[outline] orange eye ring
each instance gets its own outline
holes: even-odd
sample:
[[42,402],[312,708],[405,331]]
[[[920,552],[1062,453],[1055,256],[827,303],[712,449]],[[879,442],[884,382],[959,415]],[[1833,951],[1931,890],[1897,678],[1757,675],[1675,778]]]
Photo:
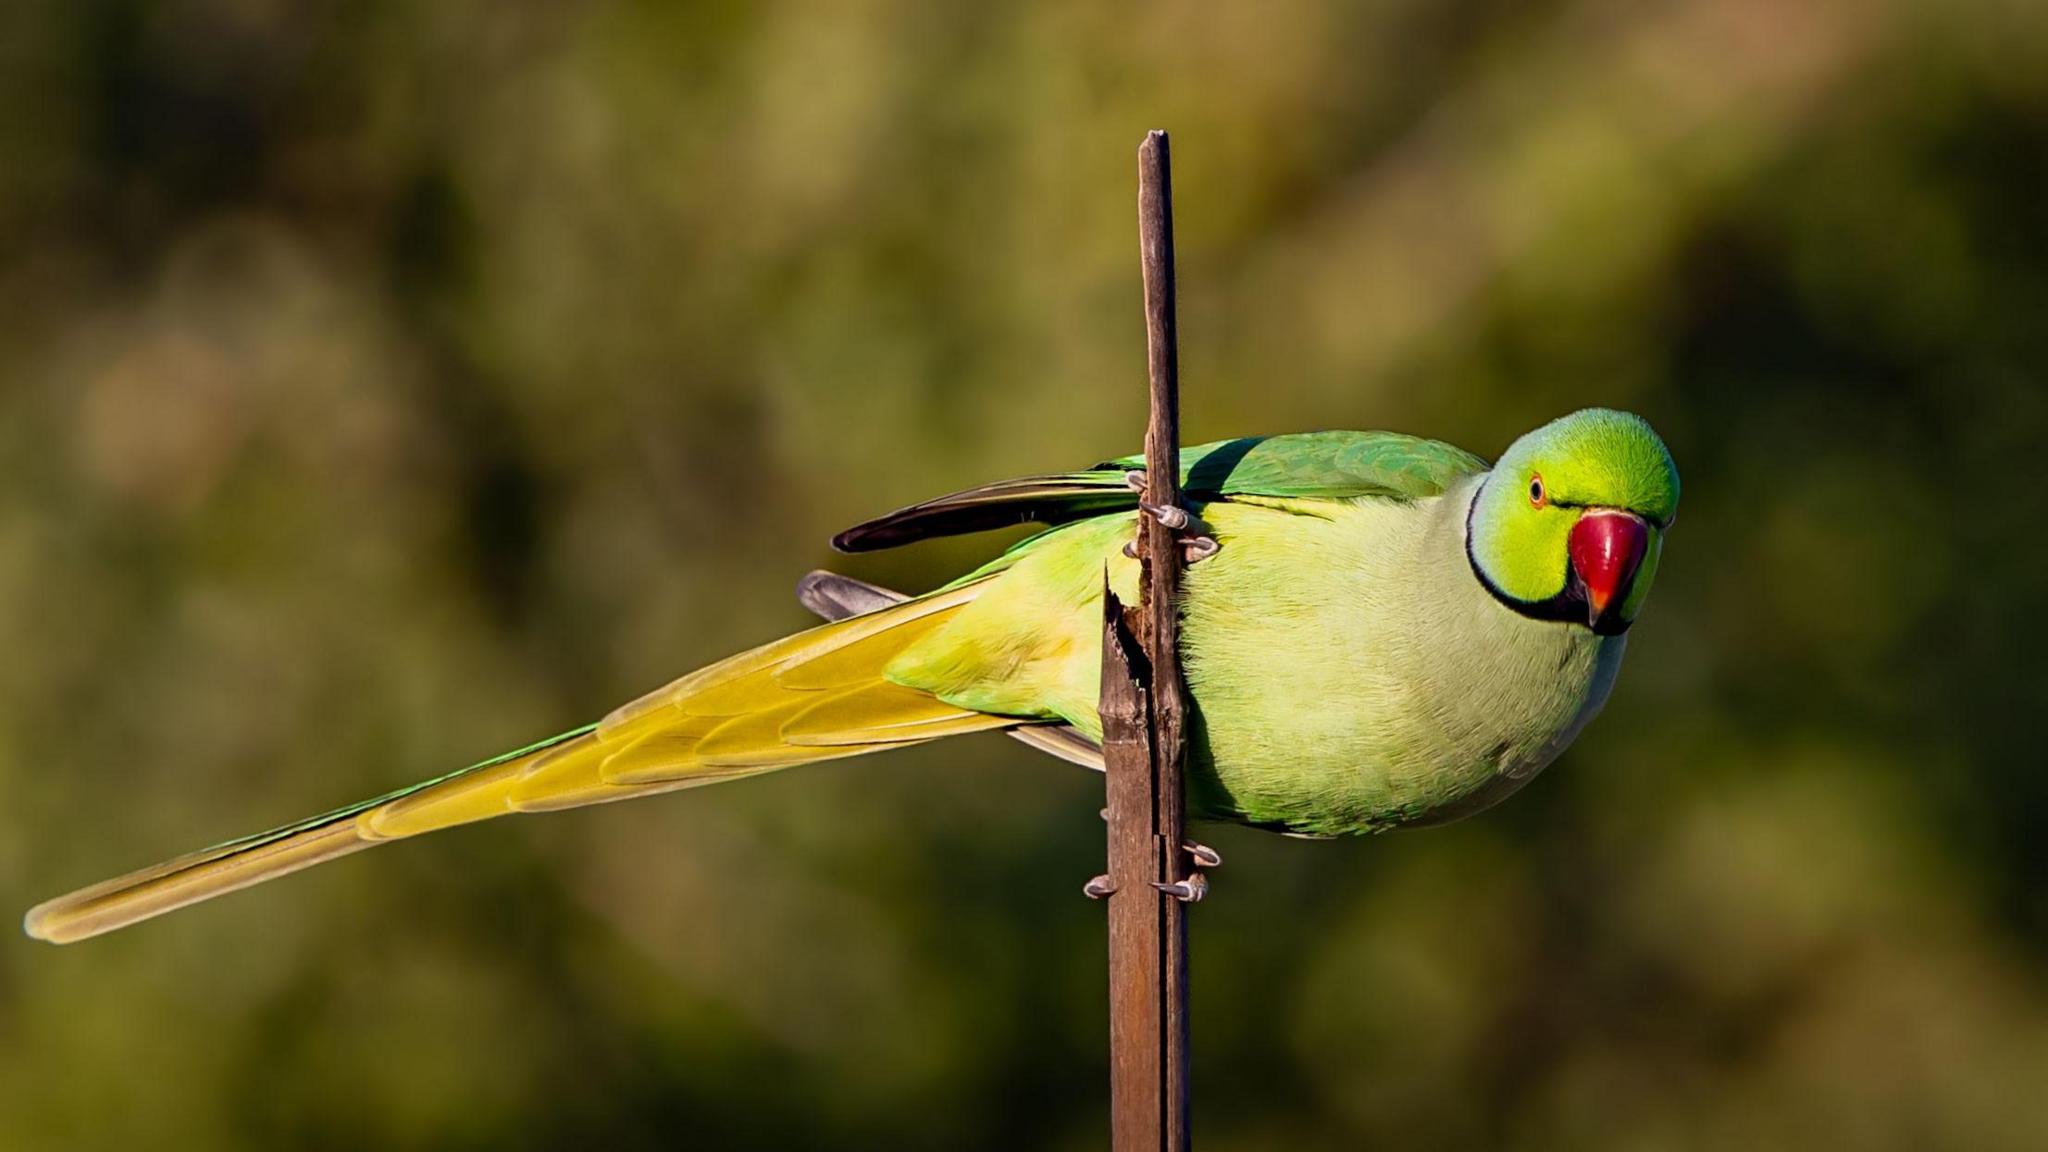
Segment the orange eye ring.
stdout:
[[1529,485],[1529,499],[1532,506],[1539,509],[1546,507],[1548,503],[1547,494],[1543,480],[1539,473],[1532,473]]

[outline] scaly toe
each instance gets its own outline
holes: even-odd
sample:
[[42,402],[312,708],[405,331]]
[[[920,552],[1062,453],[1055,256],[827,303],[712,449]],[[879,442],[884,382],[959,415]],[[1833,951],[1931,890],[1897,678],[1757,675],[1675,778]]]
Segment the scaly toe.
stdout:
[[1188,528],[1194,520],[1185,509],[1175,506],[1164,506],[1141,501],[1139,507],[1169,529],[1180,530]]
[[1172,884],[1153,882],[1152,887],[1184,903],[1195,903],[1201,901],[1207,893],[1208,885],[1207,878],[1198,872],[1193,874],[1186,879]]

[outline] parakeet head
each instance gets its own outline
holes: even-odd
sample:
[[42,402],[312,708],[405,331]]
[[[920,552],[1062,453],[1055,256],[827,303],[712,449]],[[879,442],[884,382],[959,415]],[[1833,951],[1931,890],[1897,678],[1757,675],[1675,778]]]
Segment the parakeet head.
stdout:
[[1468,511],[1466,549],[1473,571],[1496,598],[1524,616],[1582,624],[1605,636],[1625,632],[1642,607],[1657,567],[1663,536],[1676,514],[1680,481],[1667,448],[1644,419],[1608,409],[1585,409],[1554,421],[1515,440],[1484,480]]

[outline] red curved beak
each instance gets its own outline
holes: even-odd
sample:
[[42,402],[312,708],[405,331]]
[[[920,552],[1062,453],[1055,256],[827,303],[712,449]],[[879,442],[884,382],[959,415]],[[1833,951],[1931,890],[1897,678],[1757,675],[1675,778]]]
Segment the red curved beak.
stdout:
[[[1595,508],[1584,513],[1571,530],[1567,547],[1571,564],[1582,585],[1588,607],[1588,623],[1601,632],[1619,632],[1627,623],[1618,619],[1618,611],[1647,552],[1649,544],[1649,527],[1642,518],[1624,511]],[[1610,605],[1616,609],[1616,616],[1609,616]]]

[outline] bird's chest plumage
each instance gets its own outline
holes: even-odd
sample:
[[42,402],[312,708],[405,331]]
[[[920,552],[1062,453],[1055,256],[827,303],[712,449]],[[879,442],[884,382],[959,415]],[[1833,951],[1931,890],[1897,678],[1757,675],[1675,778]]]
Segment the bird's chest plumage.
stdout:
[[1437,500],[1408,503],[1370,501],[1333,507],[1326,517],[1303,517],[1269,509],[1219,505],[1208,510],[1225,550],[1189,573],[1184,637],[1188,680],[1197,705],[1192,759],[1196,804],[1207,813],[1322,836],[1455,819],[1504,798],[1554,758],[1602,705],[1621,661],[1624,637],[1602,638],[1576,625],[1530,620],[1501,605],[1474,579],[1464,560],[1460,515],[1466,492],[1456,488]]

